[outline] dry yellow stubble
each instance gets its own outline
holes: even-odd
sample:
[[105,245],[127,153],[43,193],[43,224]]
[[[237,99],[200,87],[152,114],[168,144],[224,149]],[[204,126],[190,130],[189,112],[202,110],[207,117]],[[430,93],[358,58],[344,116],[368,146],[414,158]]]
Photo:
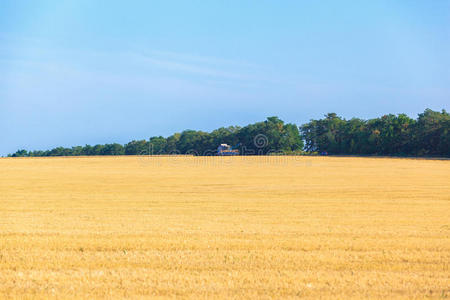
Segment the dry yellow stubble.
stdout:
[[429,298],[450,298],[450,161],[376,158],[296,157],[80,157],[76,158],[48,158],[0,159],[0,298],[131,298],[154,297],[216,298]]

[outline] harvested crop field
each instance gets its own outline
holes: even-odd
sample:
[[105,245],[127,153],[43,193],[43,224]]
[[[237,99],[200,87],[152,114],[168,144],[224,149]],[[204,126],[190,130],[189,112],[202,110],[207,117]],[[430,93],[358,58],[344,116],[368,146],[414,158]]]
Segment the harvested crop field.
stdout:
[[450,160],[326,157],[123,157],[37,158],[0,158],[0,298],[116,298],[120,297],[255,298],[333,297],[340,298],[450,298]]

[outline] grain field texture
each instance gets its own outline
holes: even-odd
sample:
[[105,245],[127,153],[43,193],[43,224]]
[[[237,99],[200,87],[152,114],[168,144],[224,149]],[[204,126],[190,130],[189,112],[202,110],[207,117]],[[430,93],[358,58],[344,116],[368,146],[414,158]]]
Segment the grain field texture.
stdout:
[[337,298],[341,299],[374,298],[450,298],[450,160],[330,157],[275,157],[114,157],[0,158],[0,298],[14,299],[131,298],[284,298]]

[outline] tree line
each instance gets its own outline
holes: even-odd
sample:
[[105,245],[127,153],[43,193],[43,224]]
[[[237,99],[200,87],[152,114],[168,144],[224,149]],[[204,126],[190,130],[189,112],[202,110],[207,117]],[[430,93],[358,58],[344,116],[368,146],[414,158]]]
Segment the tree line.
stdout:
[[111,144],[78,146],[70,148],[59,147],[43,151],[39,150],[35,151],[20,150],[7,156],[15,157],[32,156],[78,156],[101,155],[147,155],[172,154],[214,155],[218,146],[224,142],[240,150],[242,155],[263,154],[319,154],[324,153],[338,155],[382,155],[405,156],[441,156],[450,157],[450,115],[444,109],[440,112],[427,109],[418,115],[417,119],[413,119],[404,114],[395,115],[391,114],[377,118],[366,120],[355,118],[347,120],[333,113],[326,114],[323,119],[313,120],[300,126],[289,123],[285,123],[277,117],[270,117],[266,120],[242,127],[234,126],[220,128],[210,132],[187,130],[180,133],[176,133],[166,138],[161,136],[152,137],[148,140],[134,140],[124,145],[116,143]]
[[240,150],[243,155],[262,154],[268,154],[274,151],[278,151],[286,153],[291,153],[303,149],[303,141],[300,134],[298,126],[290,123],[286,124],[277,117],[269,117],[266,121],[254,123],[244,127],[234,126],[220,128],[210,132],[190,130],[186,130],[180,133],[176,133],[166,138],[159,136],[152,137],[148,140],[134,140],[124,145],[116,143],[111,144],[78,146],[70,148],[58,147],[50,150],[40,151],[41,150],[34,151],[20,150],[13,154],[7,155],[13,157],[36,156],[73,156],[106,155],[151,155],[174,154],[211,155],[215,155],[218,146],[223,143],[228,144]]
[[321,120],[312,120],[308,123],[301,126],[300,130],[305,143],[304,151],[326,151],[331,154],[356,155],[384,155],[407,156],[450,156],[450,115],[444,110],[440,112],[427,109],[415,120],[404,114],[395,115],[391,114],[368,120],[353,118],[347,121],[333,113],[328,114]]

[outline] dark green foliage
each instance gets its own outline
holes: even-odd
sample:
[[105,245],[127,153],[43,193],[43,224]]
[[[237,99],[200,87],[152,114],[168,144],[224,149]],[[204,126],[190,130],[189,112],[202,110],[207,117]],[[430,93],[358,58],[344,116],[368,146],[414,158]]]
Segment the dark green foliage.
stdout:
[[299,133],[297,125],[291,124],[284,124],[283,121],[276,117],[269,117],[266,121],[253,124],[244,127],[236,132],[237,139],[246,153],[251,154],[265,154],[275,152],[281,152],[297,150],[303,150],[303,142]]
[[147,140],[134,140],[124,145],[114,144],[77,146],[70,148],[59,147],[45,151],[33,151],[21,150],[7,156],[19,157],[28,156],[69,156],[92,155],[147,155],[172,154],[214,155],[219,144],[226,143],[239,149],[242,155],[283,153],[287,154],[300,153],[304,150],[310,153],[319,153],[325,151],[331,154],[360,155],[433,156],[445,156],[450,157],[450,116],[445,110],[438,112],[427,109],[414,120],[403,114],[395,115],[389,114],[376,119],[365,120],[354,118],[346,120],[333,113],[326,114],[323,119],[310,121],[299,128],[294,124],[286,124],[277,117],[270,117],[265,121],[252,124],[242,127],[231,126],[217,129],[209,133],[201,131],[186,130],[181,133],[176,133],[166,138],[160,136],[151,138]]
[[146,155],[150,154],[149,151],[149,142],[145,140],[134,141],[134,140],[125,145],[124,148],[124,154],[129,155]]
[[166,143],[164,150],[165,150],[163,154],[180,154],[180,153],[177,149],[177,145],[181,135],[180,133],[176,133],[171,136],[168,137]]
[[27,152],[29,151],[22,149],[17,151],[13,154],[9,154],[8,157],[23,157],[30,156],[31,152]]
[[374,119],[367,120],[355,119],[346,120],[333,113],[328,114],[321,120],[312,120],[308,123],[301,126],[301,133],[305,143],[305,151],[326,151],[330,154],[361,155],[397,155],[404,156],[408,155],[419,156],[450,156],[450,116],[444,109],[441,113],[427,109],[424,113],[420,114],[417,120],[412,119],[404,114],[394,115],[390,114]]
[[101,154],[99,155],[121,155],[125,154],[125,150],[123,146],[120,144],[115,143],[113,144],[105,144],[102,148],[100,152]]
[[164,154],[167,143],[167,141],[164,137],[160,136],[158,137],[154,137],[150,138],[149,144],[149,148],[150,154]]
[[415,125],[415,133],[414,137],[415,143],[415,151],[421,155],[443,155],[450,156],[450,116],[444,109],[441,113],[428,109],[424,111],[424,113],[420,114],[416,124]]
[[[222,143],[226,143],[236,147],[244,154],[268,154],[274,151],[300,151],[303,147],[303,142],[300,136],[298,128],[295,124],[286,124],[276,117],[270,117],[266,121],[252,124],[242,128],[233,126],[216,129],[210,133],[201,131],[190,130],[186,130],[181,133],[175,133],[167,138],[161,137],[152,137],[148,140],[134,140],[124,145],[116,144],[110,144],[90,146],[90,145],[67,148],[60,147],[47,151],[35,151],[29,152],[25,150],[20,150],[9,156],[69,156],[92,155],[147,155],[172,154],[214,155],[218,146]],[[255,139],[258,135],[262,136],[262,144],[255,144]]]

